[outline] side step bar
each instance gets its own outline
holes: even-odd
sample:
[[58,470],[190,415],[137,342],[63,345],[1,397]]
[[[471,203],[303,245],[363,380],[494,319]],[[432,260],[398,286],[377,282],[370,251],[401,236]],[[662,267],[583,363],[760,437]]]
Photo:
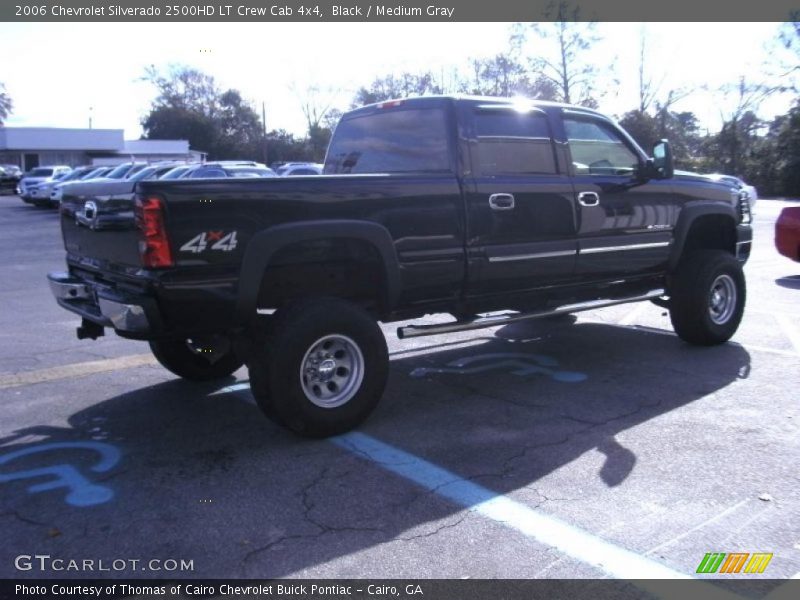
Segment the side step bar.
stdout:
[[539,318],[584,311],[622,304],[654,299],[665,295],[665,289],[654,289],[642,295],[609,299],[601,299],[572,304],[564,305],[551,309],[522,313],[513,313],[479,318],[469,321],[456,321],[448,323],[427,325],[411,325],[398,328],[397,335],[400,339],[474,330]]

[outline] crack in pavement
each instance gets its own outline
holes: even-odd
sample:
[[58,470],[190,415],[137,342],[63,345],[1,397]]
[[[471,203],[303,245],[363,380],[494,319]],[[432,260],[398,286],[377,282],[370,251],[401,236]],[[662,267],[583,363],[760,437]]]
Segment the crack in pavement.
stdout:
[[15,510],[0,513],[0,518],[10,516],[15,518],[23,523],[30,525],[46,527],[49,525],[46,523],[40,522],[22,515]]

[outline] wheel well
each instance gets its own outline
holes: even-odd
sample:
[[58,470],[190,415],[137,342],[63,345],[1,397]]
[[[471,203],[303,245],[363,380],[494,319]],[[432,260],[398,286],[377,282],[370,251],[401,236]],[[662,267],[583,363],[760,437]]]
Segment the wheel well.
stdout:
[[733,220],[723,215],[705,215],[697,218],[691,225],[682,249],[682,256],[698,250],[714,249],[727,251],[734,255],[736,254],[736,229]]
[[344,238],[305,241],[287,245],[276,252],[271,259],[262,277],[258,293],[257,308],[276,309],[298,299],[316,296],[329,296],[353,301],[379,317],[384,312],[387,303],[386,274],[377,247],[363,240]]

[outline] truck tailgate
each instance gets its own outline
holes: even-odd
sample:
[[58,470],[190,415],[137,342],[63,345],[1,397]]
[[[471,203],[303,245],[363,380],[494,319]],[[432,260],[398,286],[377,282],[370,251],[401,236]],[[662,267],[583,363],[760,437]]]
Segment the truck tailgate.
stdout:
[[118,198],[99,197],[92,194],[88,185],[84,190],[78,189],[64,195],[61,205],[61,226],[65,248],[69,254],[110,266],[128,267],[141,265],[138,246],[140,237],[134,218],[134,205],[130,197]]

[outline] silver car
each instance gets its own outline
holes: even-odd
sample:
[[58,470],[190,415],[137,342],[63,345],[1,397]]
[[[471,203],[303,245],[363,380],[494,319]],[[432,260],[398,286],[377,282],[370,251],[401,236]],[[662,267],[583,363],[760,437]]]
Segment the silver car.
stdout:
[[50,204],[55,207],[59,206],[65,190],[69,185],[83,181],[88,181],[102,177],[110,172],[114,168],[110,166],[102,167],[92,166],[89,171],[84,173],[73,179],[59,181],[53,185],[50,195]]

